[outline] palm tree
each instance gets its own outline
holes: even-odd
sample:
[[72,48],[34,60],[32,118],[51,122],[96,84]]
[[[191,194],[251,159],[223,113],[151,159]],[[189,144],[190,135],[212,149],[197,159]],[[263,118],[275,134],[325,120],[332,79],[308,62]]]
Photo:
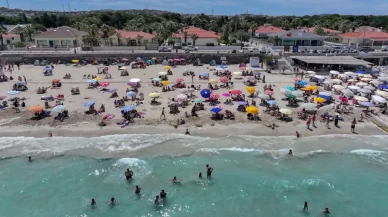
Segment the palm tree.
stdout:
[[117,38],[118,46],[121,46],[122,40],[121,42],[122,37],[121,33],[115,33],[115,35]]
[[187,40],[189,35],[187,31],[183,31],[184,41],[185,44],[187,44]]
[[134,40],[130,37],[126,38],[127,42],[127,46],[132,46],[132,40]]
[[19,35],[20,35],[20,39],[23,43],[24,39],[24,34],[25,32],[23,27],[19,26],[18,25],[15,29],[15,33]]
[[194,33],[195,34],[191,34],[190,36],[193,42],[193,46],[195,46],[195,44],[196,40],[200,37],[198,35]]
[[279,46],[279,41],[282,39],[280,37],[276,35],[274,38],[275,44],[275,46]]
[[102,34],[101,38],[103,38],[106,45],[106,43],[107,39],[114,34],[115,30],[114,32],[114,28],[105,24],[103,24],[100,28]]
[[136,37],[137,45],[140,46],[141,42],[144,37],[145,36],[137,35]]
[[2,25],[0,25],[0,36],[1,46],[4,46],[3,38],[3,34],[4,35],[8,34],[8,32],[4,26]]
[[256,31],[258,27],[258,24],[255,22],[251,22],[250,24],[251,32],[251,36],[255,36],[256,35]]

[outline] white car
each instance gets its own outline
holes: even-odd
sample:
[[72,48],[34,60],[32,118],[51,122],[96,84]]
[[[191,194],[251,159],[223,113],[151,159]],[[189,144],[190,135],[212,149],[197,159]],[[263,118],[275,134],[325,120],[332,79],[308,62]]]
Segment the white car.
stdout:
[[188,46],[186,46],[185,49],[187,51],[198,51],[198,48],[190,45]]

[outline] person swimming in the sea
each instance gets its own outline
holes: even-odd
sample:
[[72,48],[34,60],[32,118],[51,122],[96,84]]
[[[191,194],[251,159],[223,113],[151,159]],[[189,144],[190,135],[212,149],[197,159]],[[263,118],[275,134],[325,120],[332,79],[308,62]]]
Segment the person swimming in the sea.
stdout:
[[154,202],[156,204],[160,203],[159,202],[159,195],[156,195]]
[[114,197],[112,197],[110,203],[111,206],[115,205],[116,201]]
[[133,171],[131,171],[128,167],[125,173],[126,180],[132,179],[133,175]]
[[166,198],[167,194],[163,189],[160,193],[160,198]]
[[202,179],[202,173],[199,173],[198,178]]
[[206,167],[207,169],[207,178],[211,178],[212,173],[213,169],[214,168],[210,167],[207,163]]
[[172,181],[174,182],[172,183],[179,183],[179,180],[177,180],[176,176],[174,176]]
[[303,210],[306,211],[308,210],[308,203],[306,202],[304,202],[304,205]]
[[326,208],[321,212],[326,216],[327,216],[331,214],[328,208]]
[[290,149],[288,154],[291,155],[293,155],[293,153],[291,149]]
[[91,206],[95,206],[96,204],[96,200],[95,202],[94,197],[91,202]]
[[28,158],[29,163],[30,162],[32,162],[32,159],[30,155]]
[[140,194],[141,188],[138,187],[140,186],[136,186],[135,194],[136,192],[136,194]]

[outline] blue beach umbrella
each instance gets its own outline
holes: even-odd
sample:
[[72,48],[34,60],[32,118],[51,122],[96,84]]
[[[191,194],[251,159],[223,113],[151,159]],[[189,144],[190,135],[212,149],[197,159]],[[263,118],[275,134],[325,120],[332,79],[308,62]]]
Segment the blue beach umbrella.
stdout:
[[200,76],[208,76],[210,74],[207,72],[202,72],[201,71]]
[[118,89],[114,89],[116,88],[112,89],[108,89],[107,92],[111,92],[112,93],[117,92]]
[[21,85],[26,84],[22,81],[17,81],[16,84]]
[[274,100],[270,100],[266,102],[271,105],[276,105],[278,103]]
[[221,65],[220,68],[224,68],[222,69],[227,68],[229,67],[225,65]]
[[156,82],[160,82],[161,80],[161,78],[157,77],[153,78],[152,80]]
[[16,95],[20,93],[19,91],[12,91],[14,90],[6,92],[10,95]]
[[67,109],[66,106],[62,105],[59,105],[55,107],[52,109],[52,112],[58,113],[62,113],[63,112]]
[[42,69],[45,71],[52,70],[52,68],[46,67]]
[[203,98],[210,98],[211,92],[209,89],[203,89],[203,91],[202,89],[200,93]]
[[330,96],[325,95],[321,94],[318,94],[318,97],[325,99],[326,101],[330,99]]
[[374,74],[379,74],[379,71],[375,70],[372,70],[371,73]]
[[85,103],[84,102],[83,107],[88,107],[96,103],[94,102],[96,101],[89,101]]
[[374,107],[374,104],[370,102],[360,102],[359,104],[366,107]]
[[366,74],[366,72],[361,70],[359,70],[354,73],[361,74]]
[[303,81],[299,81],[298,84],[301,85],[306,85],[307,83],[308,82],[301,80]]
[[244,105],[248,104],[244,101],[240,101],[236,103],[239,105]]
[[131,91],[127,93],[127,96],[132,97],[136,96],[136,93],[132,91]]
[[98,81],[94,79],[90,79],[86,81],[88,82],[86,83],[96,83]]
[[131,111],[135,109],[135,105],[127,105],[129,106],[124,106],[122,109],[122,111],[127,112],[127,111]]
[[388,89],[388,85],[379,85],[378,88],[383,89]]
[[214,113],[218,113],[222,111],[222,108],[218,107],[215,107],[211,109],[210,112]]

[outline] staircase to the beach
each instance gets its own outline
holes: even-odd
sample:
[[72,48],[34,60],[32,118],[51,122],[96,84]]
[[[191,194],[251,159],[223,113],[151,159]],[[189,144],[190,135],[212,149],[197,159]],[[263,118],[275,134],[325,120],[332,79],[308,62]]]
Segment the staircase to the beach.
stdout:
[[388,133],[388,117],[386,116],[380,116],[372,114],[371,113],[371,118],[368,119],[375,124],[383,130]]

